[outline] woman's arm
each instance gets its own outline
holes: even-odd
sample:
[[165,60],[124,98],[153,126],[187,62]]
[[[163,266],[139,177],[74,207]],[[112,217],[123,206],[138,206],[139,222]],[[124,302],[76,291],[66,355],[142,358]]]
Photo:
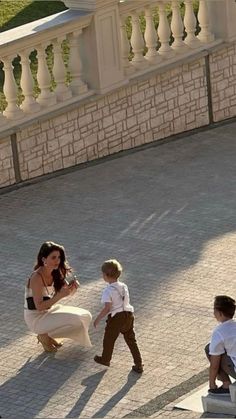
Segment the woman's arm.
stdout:
[[70,295],[74,290],[74,286],[73,285],[69,286],[63,286],[59,292],[58,292],[49,300],[44,301],[43,298],[43,289],[44,285],[41,277],[37,272],[32,275],[32,276],[30,280],[30,284],[35,305],[36,309],[40,311],[48,310],[50,308],[57,302],[61,299],[65,297]]

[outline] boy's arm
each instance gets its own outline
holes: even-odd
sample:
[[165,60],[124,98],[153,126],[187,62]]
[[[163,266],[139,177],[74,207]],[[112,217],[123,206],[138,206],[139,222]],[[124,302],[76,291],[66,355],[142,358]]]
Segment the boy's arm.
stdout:
[[218,374],[220,366],[221,355],[210,355],[210,360],[209,379],[209,387],[210,389],[214,389],[217,388],[216,383],[217,374]]
[[101,319],[104,317],[110,312],[112,304],[111,302],[106,302],[103,309],[101,311],[97,317],[94,322],[94,327],[96,328]]

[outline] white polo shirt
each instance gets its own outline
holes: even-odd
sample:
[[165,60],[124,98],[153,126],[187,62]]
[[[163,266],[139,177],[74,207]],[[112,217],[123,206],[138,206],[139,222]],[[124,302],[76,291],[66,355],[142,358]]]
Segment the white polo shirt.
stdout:
[[101,301],[103,304],[107,302],[112,303],[111,310],[109,313],[113,317],[116,313],[124,311],[134,312],[134,309],[132,305],[130,305],[130,301],[128,288],[126,284],[122,283],[118,281],[108,285],[107,286],[103,291]]
[[221,355],[225,353],[231,358],[236,372],[236,322],[232,319],[231,319],[219,324],[214,330],[212,334],[209,350],[209,355]]

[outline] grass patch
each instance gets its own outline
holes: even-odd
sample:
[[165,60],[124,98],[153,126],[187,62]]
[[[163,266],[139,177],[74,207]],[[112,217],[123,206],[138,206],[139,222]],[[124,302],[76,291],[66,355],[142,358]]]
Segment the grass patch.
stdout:
[[2,32],[30,22],[50,15],[56,13],[66,10],[65,4],[60,1],[38,1],[20,0],[14,1],[4,0],[0,0],[0,32]]

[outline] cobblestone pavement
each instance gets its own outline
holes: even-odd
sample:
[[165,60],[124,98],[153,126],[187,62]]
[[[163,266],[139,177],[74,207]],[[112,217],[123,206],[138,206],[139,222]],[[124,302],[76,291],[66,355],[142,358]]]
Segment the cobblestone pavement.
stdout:
[[[203,351],[215,322],[212,312],[212,302],[215,295],[226,293],[235,297],[236,199],[236,143],[235,138],[236,126],[234,122],[171,142],[132,153],[40,182],[0,196],[0,258],[1,262],[0,327],[1,352],[0,357],[0,414],[4,417],[45,418],[126,417],[141,417],[143,412],[152,418],[199,418],[202,414],[173,410],[175,398],[183,397],[181,390],[183,383],[204,372],[208,366]],[[100,308],[100,294],[104,285],[100,272],[100,265],[106,258],[117,257],[124,265],[124,279],[129,286],[132,300],[136,310],[136,330],[145,365],[145,372],[141,377],[129,372],[133,361],[121,337],[117,341],[111,367],[107,369],[94,363],[93,356],[101,351],[103,322],[95,332],[91,326],[92,349],[83,349],[68,340],[55,356],[45,354],[33,335],[27,329],[23,320],[23,292],[25,281],[31,271],[39,247],[44,240],[52,240],[64,244],[71,265],[79,272],[82,286],[77,294],[64,302],[90,309],[94,317]],[[170,391],[172,399],[164,397]]]

